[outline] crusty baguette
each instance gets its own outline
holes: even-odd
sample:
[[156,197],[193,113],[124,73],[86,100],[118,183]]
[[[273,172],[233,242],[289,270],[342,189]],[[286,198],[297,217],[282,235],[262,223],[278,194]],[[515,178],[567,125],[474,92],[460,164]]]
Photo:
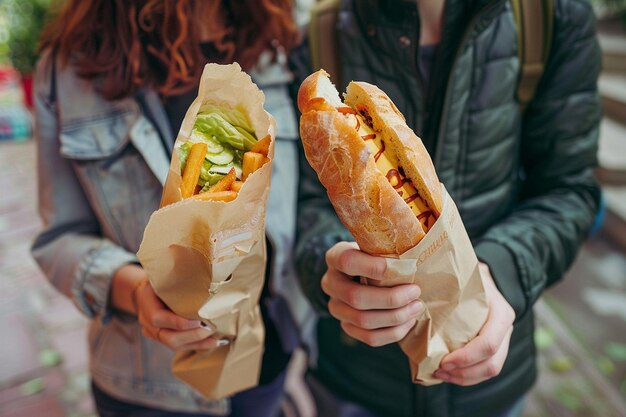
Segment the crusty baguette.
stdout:
[[431,158],[419,137],[406,125],[405,118],[385,93],[377,87],[371,84],[363,82],[352,82],[348,85],[344,103],[362,113],[366,112],[365,118],[371,117],[374,130],[381,133],[386,143],[393,150],[406,174],[412,181],[420,196],[437,217],[441,214],[442,198],[440,185]]
[[[338,92],[322,69],[309,76],[301,85],[298,96],[298,105],[302,113],[300,131],[306,157],[327,190],[330,199],[341,220],[351,232],[362,250],[376,255],[398,255],[415,246],[425,234],[419,221],[405,202],[377,168],[372,154],[353,126],[336,108],[347,106],[341,102]],[[372,121],[374,130],[382,135],[399,155],[408,154],[408,158],[401,158],[401,164],[407,166],[406,173],[418,188],[420,194],[437,217],[441,211],[441,192],[431,160],[418,137],[407,127],[403,117],[390,100],[382,91],[368,84],[353,82],[348,88],[349,104],[367,112]]]

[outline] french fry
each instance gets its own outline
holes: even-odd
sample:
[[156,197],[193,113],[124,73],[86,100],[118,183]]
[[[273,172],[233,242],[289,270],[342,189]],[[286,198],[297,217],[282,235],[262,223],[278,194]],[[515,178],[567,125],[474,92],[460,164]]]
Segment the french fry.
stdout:
[[231,190],[237,192],[239,192],[241,189],[243,185],[243,181],[234,181],[231,187]]
[[194,193],[195,188],[198,181],[202,165],[208,148],[207,144],[200,142],[193,144],[189,152],[182,175],[181,190],[182,198],[186,198],[191,197]]
[[269,149],[271,141],[271,137],[270,135],[266,135],[265,137],[260,140],[252,147],[251,152],[254,152],[259,153],[267,157],[269,152]]
[[227,175],[226,175],[219,181],[208,189],[208,192],[215,192],[228,191],[231,189],[232,185],[236,180],[236,172],[234,167],[230,169]]
[[220,191],[216,192],[207,191],[207,192],[201,193],[192,197],[195,199],[203,201],[217,201],[228,202],[233,200],[238,196],[237,192],[233,191]]
[[242,180],[245,181],[249,175],[260,168],[265,162],[270,161],[267,157],[262,154],[251,151],[244,153],[243,157],[242,168]]

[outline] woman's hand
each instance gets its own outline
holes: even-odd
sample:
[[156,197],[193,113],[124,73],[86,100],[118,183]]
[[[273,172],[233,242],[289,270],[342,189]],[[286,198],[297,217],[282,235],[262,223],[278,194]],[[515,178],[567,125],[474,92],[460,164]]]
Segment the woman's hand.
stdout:
[[423,304],[419,301],[420,289],[417,285],[410,284],[388,287],[366,286],[354,281],[354,277],[364,277],[376,280],[382,280],[387,266],[384,258],[372,256],[360,251],[355,243],[339,242],[326,252],[326,260],[328,269],[321,282],[322,290],[331,297],[328,306],[331,315],[340,321],[342,329],[352,337],[374,347],[386,345],[401,340],[415,324],[418,317],[422,315],[424,308]]
[[508,353],[515,315],[514,311],[498,290],[494,282],[488,266],[481,262],[479,265],[489,307],[489,312],[487,320],[477,337],[472,340],[465,346],[445,356],[441,362],[440,369],[435,372],[434,376],[445,381],[459,385],[467,386],[477,384],[496,376],[500,373]]
[[175,351],[197,350],[226,345],[229,341],[225,339],[221,340],[211,337],[214,330],[201,325],[201,321],[189,320],[174,313],[160,300],[150,285],[147,275],[143,269],[137,265],[129,264],[119,269],[113,279],[111,291],[111,302],[113,307],[137,315],[138,320],[142,327],[142,332],[145,336],[165,345]]

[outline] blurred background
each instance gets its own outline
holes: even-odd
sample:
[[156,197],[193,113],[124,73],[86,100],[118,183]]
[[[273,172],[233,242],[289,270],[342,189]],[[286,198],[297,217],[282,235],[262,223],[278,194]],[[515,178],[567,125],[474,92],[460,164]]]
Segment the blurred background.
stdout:
[[[0,330],[0,416],[95,417],[89,390],[89,377],[87,372],[86,321],[68,300],[56,293],[41,274],[29,254],[30,244],[41,224],[36,210],[35,150],[32,138],[32,71],[37,58],[37,43],[41,27],[59,4],[50,0],[0,0]],[[547,291],[535,308],[537,313],[536,338],[540,360],[540,376],[528,402],[524,417],[562,416],[626,417],[626,0],[593,0],[599,23],[599,39],[603,52],[603,71],[599,84],[605,115],[602,122],[597,176],[603,187],[605,207],[592,235],[581,250],[575,263],[563,281]],[[315,416],[307,394],[299,378],[304,361],[304,353],[300,352],[293,364],[284,411],[285,416]]]

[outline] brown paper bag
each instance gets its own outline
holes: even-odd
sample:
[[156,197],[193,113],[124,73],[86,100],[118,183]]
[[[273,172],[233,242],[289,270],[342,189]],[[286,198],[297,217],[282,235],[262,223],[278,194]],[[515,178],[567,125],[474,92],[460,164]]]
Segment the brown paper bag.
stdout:
[[[205,350],[177,353],[172,364],[173,374],[209,399],[222,398],[252,387],[258,383],[264,338],[264,330],[258,303],[264,280],[266,260],[264,220],[271,176],[271,160],[249,176],[235,200],[227,203],[188,199],[182,200],[180,190],[181,181],[178,148],[188,139],[200,106],[206,101],[231,107],[243,105],[259,139],[269,134],[275,139],[275,120],[263,109],[264,95],[237,64],[225,65],[208,64],[205,68],[200,83],[198,95],[186,114],[176,141],[168,177],[164,189],[161,208],[152,215],[146,228],[138,256],[156,293],[176,313],[190,319],[198,319],[217,330],[214,337],[230,339],[230,345]],[[268,157],[273,158],[273,139]]]
[[426,308],[424,315],[420,317],[417,323],[399,344],[409,359],[413,382],[425,385],[432,385],[442,382],[431,375],[438,369],[441,360],[445,355],[461,347],[476,336],[487,319],[488,307],[475,253],[454,202],[443,186],[443,207],[441,215],[419,244],[401,255],[397,259],[387,258],[386,278],[381,281],[368,280],[369,285],[392,286],[409,283],[419,285],[422,291],[421,298]]

